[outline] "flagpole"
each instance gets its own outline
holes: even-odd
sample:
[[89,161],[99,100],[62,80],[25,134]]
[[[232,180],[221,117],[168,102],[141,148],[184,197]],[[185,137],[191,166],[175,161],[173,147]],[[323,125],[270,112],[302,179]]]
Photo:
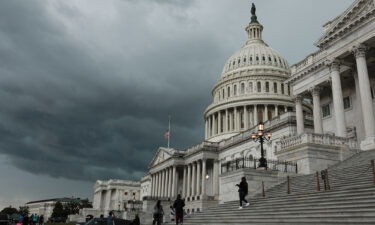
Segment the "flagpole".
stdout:
[[168,134],[168,150],[170,147],[170,138],[171,134],[170,127],[170,121],[171,117],[169,114],[169,118],[168,116],[169,120],[168,127],[169,136]]

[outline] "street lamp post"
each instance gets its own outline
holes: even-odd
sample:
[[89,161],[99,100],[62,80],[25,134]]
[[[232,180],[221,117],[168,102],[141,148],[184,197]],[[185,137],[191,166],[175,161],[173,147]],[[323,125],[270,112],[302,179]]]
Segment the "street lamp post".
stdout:
[[267,168],[267,161],[265,157],[264,158],[264,153],[263,144],[265,140],[269,142],[272,136],[272,133],[265,133],[264,130],[264,125],[261,121],[258,126],[258,130],[257,132],[252,134],[251,137],[253,141],[258,142],[256,141],[260,142],[261,146],[261,157],[259,160],[259,166],[257,167],[262,167]]

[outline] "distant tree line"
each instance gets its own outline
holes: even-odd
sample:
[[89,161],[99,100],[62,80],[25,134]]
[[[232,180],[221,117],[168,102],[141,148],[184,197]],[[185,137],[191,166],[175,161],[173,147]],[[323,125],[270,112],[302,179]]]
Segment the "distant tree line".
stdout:
[[78,214],[80,209],[85,208],[92,208],[92,204],[87,200],[89,199],[85,199],[80,201],[75,201],[69,202],[62,204],[60,201],[56,202],[52,213],[52,218],[58,217],[62,217],[66,218],[69,215],[74,214]]
[[29,210],[27,206],[20,206],[19,209],[15,208],[11,206],[7,207],[6,207],[0,211],[1,214],[5,214],[10,215],[16,214],[24,216],[27,216],[29,212]]

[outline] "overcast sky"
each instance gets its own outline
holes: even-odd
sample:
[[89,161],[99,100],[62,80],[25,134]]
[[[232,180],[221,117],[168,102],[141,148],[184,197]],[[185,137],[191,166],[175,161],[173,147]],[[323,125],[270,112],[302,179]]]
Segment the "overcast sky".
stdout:
[[[43,0],[1,0],[0,6],[0,209],[8,205],[18,205],[33,200],[64,196],[93,197],[92,187],[96,179],[138,179],[146,173],[148,164],[157,148],[167,144],[163,136],[168,126],[168,115],[172,115],[172,147],[182,149],[200,142],[204,136],[203,110],[211,101],[210,91],[220,75],[226,59],[243,45],[247,36],[244,30],[250,19],[250,2],[245,0]],[[257,6],[258,19],[264,26],[264,39],[269,45],[283,54],[291,65],[316,50],[313,44],[322,34],[322,25],[345,10],[354,0],[254,0]]]

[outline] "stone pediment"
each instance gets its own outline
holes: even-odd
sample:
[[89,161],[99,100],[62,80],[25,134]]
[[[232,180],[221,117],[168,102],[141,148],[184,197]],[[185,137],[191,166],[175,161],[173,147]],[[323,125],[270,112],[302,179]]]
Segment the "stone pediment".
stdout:
[[375,0],[356,0],[346,11],[325,26],[327,27],[326,31],[322,38],[319,39],[316,43],[317,46],[321,48],[331,41],[344,34],[348,32],[359,25],[360,23],[365,22],[367,18],[375,12]]
[[153,167],[167,160],[172,157],[173,153],[173,149],[169,149],[160,147],[157,151],[155,155],[149,165],[149,167]]

